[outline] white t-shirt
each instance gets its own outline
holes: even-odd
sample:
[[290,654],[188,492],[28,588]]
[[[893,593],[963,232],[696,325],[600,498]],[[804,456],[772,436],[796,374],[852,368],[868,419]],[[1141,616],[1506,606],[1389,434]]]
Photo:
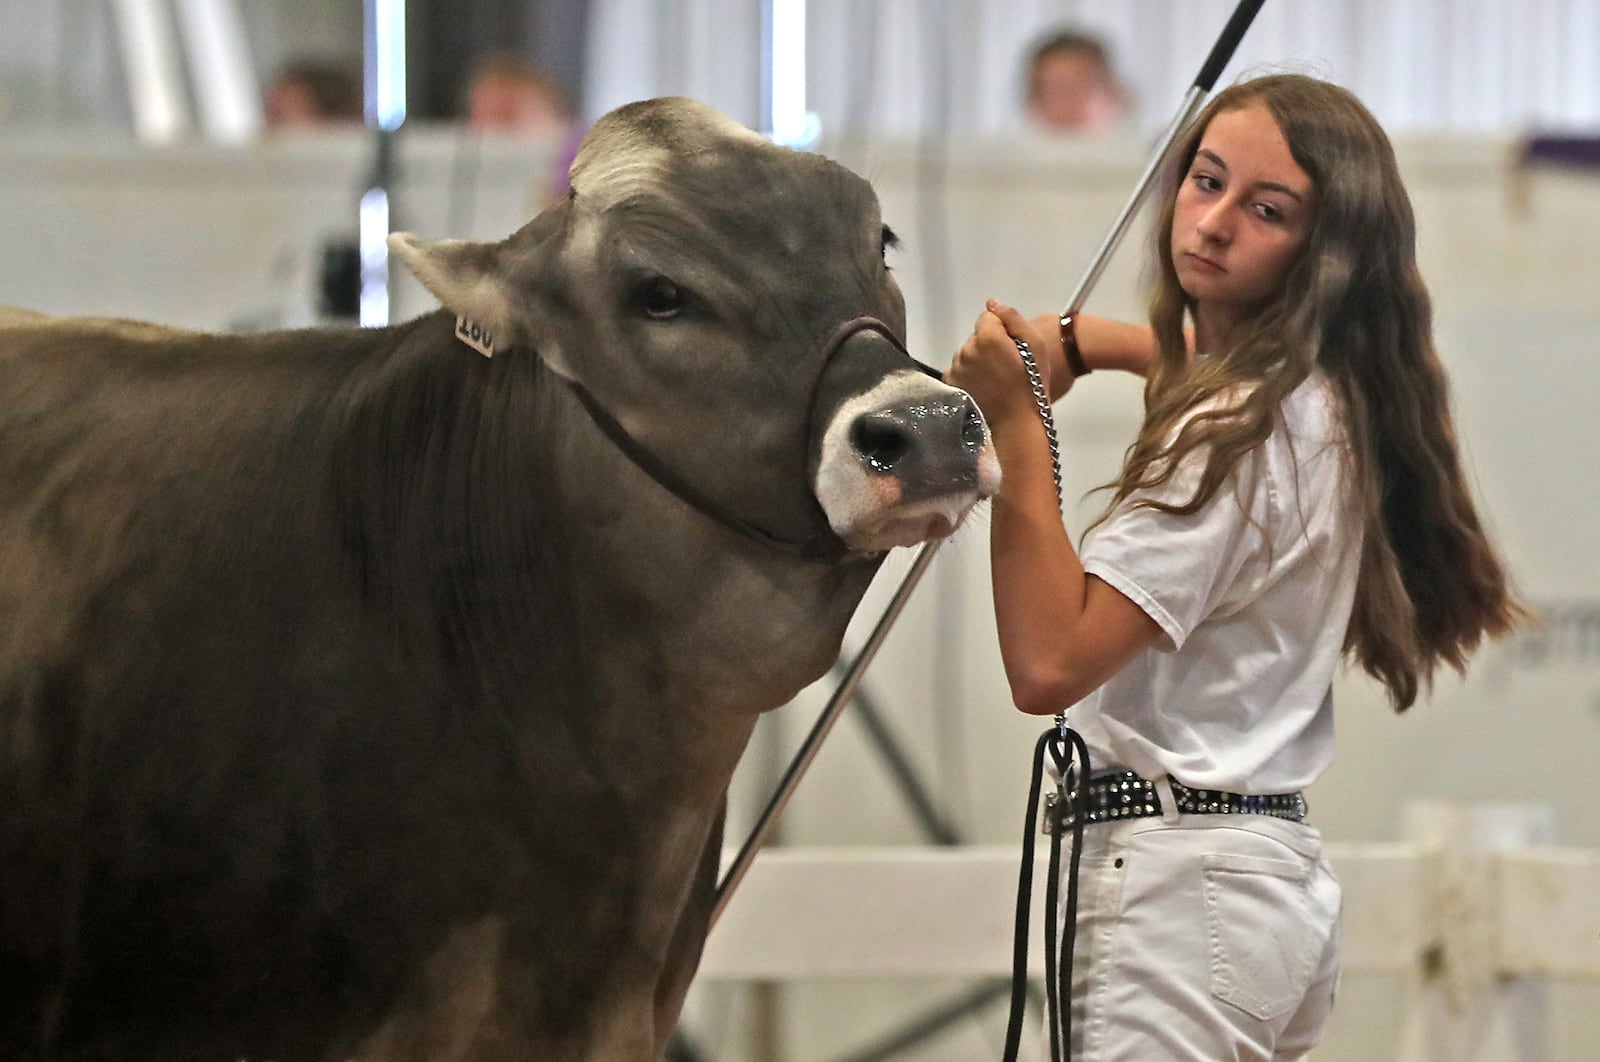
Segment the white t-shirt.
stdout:
[[1193,497],[1204,454],[1192,452],[1165,486],[1127,498],[1089,535],[1082,552],[1083,568],[1129,597],[1159,624],[1165,636],[1068,712],[1069,723],[1084,737],[1095,770],[1118,765],[1150,778],[1166,774],[1187,786],[1257,794],[1290,792],[1308,787],[1333,759],[1334,737],[1330,685],[1340,659],[1356,586],[1363,532],[1351,502],[1337,401],[1324,377],[1316,372],[1283,402],[1281,420],[1267,440],[1238,463],[1231,477],[1199,512],[1186,517],[1132,505],[1148,496],[1179,504]]

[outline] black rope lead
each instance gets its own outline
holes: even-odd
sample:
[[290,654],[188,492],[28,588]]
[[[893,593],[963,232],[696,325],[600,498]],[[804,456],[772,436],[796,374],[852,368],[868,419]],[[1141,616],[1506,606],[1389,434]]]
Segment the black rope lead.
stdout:
[[[1072,742],[1071,756],[1075,758],[1078,770],[1072,771],[1072,762],[1063,763],[1058,752],[1056,758],[1066,796],[1057,804],[1057,814],[1053,821],[1053,848],[1059,849],[1062,827],[1070,808],[1072,839],[1067,879],[1066,924],[1058,935],[1054,904],[1047,912],[1047,938],[1052,951],[1057,939],[1061,940],[1058,996],[1060,1009],[1059,1018],[1051,1027],[1060,1034],[1052,1037],[1053,1044],[1059,1039],[1061,1059],[1066,1059],[1070,1051],[1071,1027],[1071,983],[1075,952],[1079,899],[1079,871],[1088,806],[1087,784],[1090,774],[1090,760],[1085,743],[1079,734],[1066,726],[1063,719],[1056,730],[1062,741]],[[1059,857],[1051,864],[1052,884],[1058,879]],[[1053,1060],[1058,1052],[1052,1047]]]
[[[1035,747],[1024,830],[1013,943],[1013,965],[1010,1010],[1003,1062],[1017,1062],[1027,995],[1029,930],[1035,858],[1035,835],[1039,828],[1045,755],[1051,756],[1059,779],[1056,792],[1045,804],[1044,829],[1051,837],[1046,894],[1046,974],[1047,1020],[1050,1026],[1051,1062],[1063,1062],[1070,1045],[1070,995],[1078,901],[1078,875],[1087,802],[1089,759],[1083,739],[1063,723],[1041,735]],[[1072,841],[1068,872],[1065,934],[1058,933],[1059,868],[1062,831],[1071,808]],[[1062,942],[1059,954],[1055,943],[1059,937]],[[1066,747],[1071,742],[1071,757]]]
[[1025,817],[1014,929],[1011,997],[1007,1034],[1003,1056],[1004,1062],[1016,1062],[1020,1045],[1021,1029],[1026,1000],[1028,939],[1031,910],[1031,894],[1034,866],[1034,840],[1043,776],[1043,757],[1056,732],[1049,731],[1039,737],[1034,753]]

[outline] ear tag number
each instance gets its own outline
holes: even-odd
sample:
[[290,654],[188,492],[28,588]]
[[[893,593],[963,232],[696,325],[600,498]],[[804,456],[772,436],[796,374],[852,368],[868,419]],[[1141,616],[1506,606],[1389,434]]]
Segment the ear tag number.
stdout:
[[456,322],[455,335],[465,344],[486,357],[492,357],[494,353],[494,340],[491,332],[478,322],[472,321],[459,315]]

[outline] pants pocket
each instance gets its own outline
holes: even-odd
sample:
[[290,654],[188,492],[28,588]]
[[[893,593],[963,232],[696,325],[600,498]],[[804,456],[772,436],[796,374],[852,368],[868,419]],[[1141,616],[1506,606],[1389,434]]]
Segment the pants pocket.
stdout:
[[1312,864],[1275,859],[1228,854],[1211,854],[1203,857],[1203,887],[1210,939],[1212,995],[1259,1020],[1268,1022],[1286,1015],[1299,1003],[1308,987],[1318,952],[1326,936],[1310,916],[1308,893]]

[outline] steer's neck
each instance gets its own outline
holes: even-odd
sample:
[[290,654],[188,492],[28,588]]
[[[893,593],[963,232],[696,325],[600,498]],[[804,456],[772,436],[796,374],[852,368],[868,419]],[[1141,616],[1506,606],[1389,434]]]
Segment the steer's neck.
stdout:
[[357,413],[355,437],[374,473],[356,508],[377,590],[443,663],[482,687],[467,692],[479,699],[516,702],[536,692],[542,700],[582,707],[564,725],[586,730],[611,748],[639,739],[661,756],[695,758],[691,774],[705,780],[707,801],[718,796],[758,714],[787,701],[835,660],[843,631],[877,564],[873,558],[820,561],[791,557],[727,531],[664,490],[624,457],[530,350],[498,351],[492,364],[457,342],[447,315],[433,314],[394,331],[396,347],[379,370],[387,377],[377,399]]
[[[826,670],[836,657],[845,626],[877,565],[874,558],[817,561],[793,557],[729,531],[674,497],[619,454],[580,414],[559,429],[565,442],[554,451],[573,457],[555,468],[555,488],[561,500],[560,540],[574,578],[583,589],[575,602],[581,650],[595,653],[595,665],[610,673],[645,677],[652,700],[668,700],[681,709],[750,715],[781,705]],[[620,653],[629,658],[629,667],[615,667]]]

